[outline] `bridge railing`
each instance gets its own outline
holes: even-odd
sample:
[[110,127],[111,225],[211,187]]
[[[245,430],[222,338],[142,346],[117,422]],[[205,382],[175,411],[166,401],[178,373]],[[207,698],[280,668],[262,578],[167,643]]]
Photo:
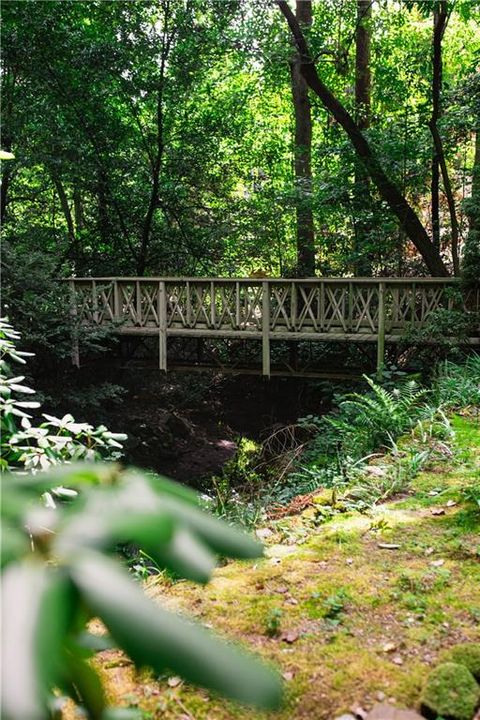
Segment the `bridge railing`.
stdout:
[[[115,323],[122,334],[158,334],[160,341],[160,366],[166,369],[166,339],[168,335],[188,335],[257,338],[263,339],[263,374],[269,374],[270,339],[353,339],[378,342],[378,363],[383,362],[385,341],[397,341],[409,331],[424,327],[433,314],[442,308],[463,310],[468,313],[478,313],[480,309],[480,289],[461,292],[458,280],[439,278],[332,278],[298,279],[206,278],[75,278],[69,280],[72,293],[72,312],[81,324],[103,325]],[[477,342],[480,335],[478,329],[470,341]]]

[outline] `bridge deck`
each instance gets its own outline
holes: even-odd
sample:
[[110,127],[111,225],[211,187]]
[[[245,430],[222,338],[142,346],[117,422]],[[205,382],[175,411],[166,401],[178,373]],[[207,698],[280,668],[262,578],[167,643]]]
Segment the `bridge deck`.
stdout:
[[[271,279],[233,278],[184,278],[134,277],[122,278],[103,277],[99,278],[73,278],[69,280],[72,296],[72,315],[78,324],[95,326],[112,325],[120,335],[157,336],[159,340],[159,369],[167,370],[167,337],[237,338],[262,340],[262,374],[271,375],[271,340],[336,340],[377,343],[377,369],[380,373],[384,360],[385,342],[397,342],[410,332],[425,328],[440,310],[461,310],[477,321],[465,342],[480,344],[478,316],[480,309],[480,289],[462,292],[457,279],[432,278],[357,278]],[[79,346],[74,347],[74,361],[78,364]]]

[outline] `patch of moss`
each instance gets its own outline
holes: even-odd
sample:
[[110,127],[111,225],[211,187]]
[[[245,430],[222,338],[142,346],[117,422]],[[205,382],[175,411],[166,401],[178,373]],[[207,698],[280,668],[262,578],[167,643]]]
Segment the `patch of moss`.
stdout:
[[428,677],[421,696],[421,704],[422,712],[428,716],[435,718],[439,716],[448,720],[472,720],[480,695],[480,689],[470,671],[463,665],[451,662],[441,664],[432,671]]
[[477,680],[480,681],[480,643],[466,642],[457,645],[447,651],[444,656],[444,660],[463,665],[468,668],[468,669]]

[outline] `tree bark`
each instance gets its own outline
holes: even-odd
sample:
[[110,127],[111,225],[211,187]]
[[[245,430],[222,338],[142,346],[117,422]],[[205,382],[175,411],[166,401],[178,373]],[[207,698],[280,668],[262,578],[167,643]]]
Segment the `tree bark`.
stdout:
[[[308,93],[308,86],[301,72],[301,59],[297,50],[290,63],[292,94],[295,118],[295,136],[294,161],[296,196],[296,235],[297,257],[297,276],[315,276],[315,243],[313,214],[311,202],[312,198],[312,177],[311,164],[312,130],[311,108]],[[312,9],[311,0],[296,0],[296,17],[301,28],[309,28],[312,23]]]
[[451,227],[451,244],[452,260],[455,274],[459,274],[459,259],[458,254],[459,230],[454,197],[445,157],[443,143],[438,128],[438,121],[441,116],[441,94],[443,70],[442,53],[442,42],[448,19],[448,10],[446,0],[437,0],[434,6],[434,25],[432,47],[432,113],[429,125],[433,139],[432,172],[431,190],[432,196],[431,206],[432,218],[432,230],[433,242],[436,248],[440,250],[440,211],[439,190],[440,170],[442,178],[449,211]]
[[[370,58],[371,31],[370,26],[372,14],[372,0],[357,0],[357,14],[356,25],[355,98],[356,122],[361,131],[366,130],[370,126],[371,104],[371,81]],[[370,224],[363,219],[366,201],[370,196],[369,178],[362,163],[358,159],[355,165],[354,190],[355,226],[355,275],[370,275],[372,271],[371,257],[367,247],[370,229]]]
[[[442,3],[435,3],[433,10],[432,67],[432,111],[430,125],[436,127],[441,111],[440,101],[442,81],[442,65],[441,42],[446,20],[446,9],[442,7]],[[434,246],[439,250],[440,246],[440,168],[439,159],[436,147],[434,142],[432,150],[431,177],[431,209],[432,237]]]
[[60,201],[60,203],[67,226],[67,233],[69,249],[67,254],[70,255],[74,248],[75,248],[76,240],[75,228],[73,219],[66,192],[62,182],[56,175],[51,175]]
[[310,53],[302,31],[286,0],[275,0],[284,15],[297,45],[301,58],[301,67],[302,73],[310,87],[346,132],[380,195],[397,217],[407,236],[418,250],[431,274],[444,277],[449,275],[448,271],[414,210],[392,181],[387,176],[371,149],[369,144],[351,115],[320,79]]
[[164,117],[163,98],[166,67],[172,39],[172,34],[169,35],[169,24],[170,2],[166,0],[164,5],[163,30],[161,55],[160,70],[157,93],[156,134],[156,142],[155,149],[151,156],[153,160],[151,167],[151,187],[149,200],[143,223],[140,241],[140,247],[137,260],[137,274],[142,276],[146,269],[154,216],[156,210],[160,205],[159,191],[164,149]]
[[465,203],[469,224],[469,231],[465,245],[462,267],[462,272],[465,282],[470,285],[480,286],[480,119],[476,128],[475,137],[475,147],[474,162],[472,172],[472,178],[471,195]]

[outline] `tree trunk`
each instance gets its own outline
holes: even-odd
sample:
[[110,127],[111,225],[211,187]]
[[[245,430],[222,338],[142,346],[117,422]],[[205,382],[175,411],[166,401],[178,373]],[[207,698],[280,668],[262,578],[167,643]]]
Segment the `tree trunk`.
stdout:
[[74,210],[75,224],[76,234],[81,233],[85,226],[84,220],[83,203],[81,193],[78,187],[75,187],[73,193]]
[[164,101],[163,97],[167,64],[169,54],[173,37],[174,29],[169,35],[170,9],[170,1],[166,0],[162,5],[163,11],[163,29],[159,75],[157,90],[156,125],[156,135],[155,150],[151,154],[151,187],[149,200],[143,223],[140,241],[140,247],[137,260],[137,275],[143,275],[146,269],[154,217],[156,209],[160,206],[159,191],[164,149]]
[[[440,103],[440,99],[442,80],[442,70],[441,37],[443,33],[443,27],[445,23],[445,17],[443,9],[439,3],[434,4],[433,14],[432,67],[432,113],[430,123],[432,126],[436,126],[441,110]],[[431,177],[431,209],[432,237],[434,246],[439,250],[440,248],[440,202],[439,198],[440,186],[440,167],[438,154],[434,142],[432,150]]]
[[[301,59],[297,50],[294,57],[290,62],[292,94],[295,117],[295,137],[294,160],[296,196],[296,233],[297,255],[297,276],[313,276],[315,272],[315,247],[313,215],[311,202],[312,198],[312,181],[311,160],[312,130],[311,109],[308,94],[308,86],[301,72]],[[296,0],[296,16],[300,27],[307,28],[311,26],[312,20],[312,9],[311,0]]]
[[465,202],[465,206],[469,222],[469,232],[465,245],[465,249],[463,257],[462,272],[464,279],[467,284],[478,286],[480,285],[480,119],[475,134],[475,152],[472,173],[471,197]]
[[301,56],[301,65],[302,73],[310,87],[346,132],[380,195],[397,217],[407,236],[418,250],[431,274],[439,276],[449,276],[448,271],[414,210],[392,181],[387,176],[355,121],[345,108],[323,83],[318,75],[315,65],[309,53],[308,47],[300,27],[286,0],[275,0],[285,17],[295,40]]
[[429,125],[433,140],[431,195],[432,228],[433,244],[440,251],[440,213],[439,190],[440,170],[442,176],[445,193],[449,210],[451,226],[451,248],[453,265],[455,274],[459,274],[459,259],[458,255],[459,231],[454,197],[445,157],[442,140],[438,128],[438,121],[441,116],[442,60],[442,41],[448,20],[448,10],[446,0],[438,0],[434,6],[434,25],[432,49],[432,113]]
[[[361,131],[367,129],[370,125],[371,90],[370,51],[371,32],[370,25],[372,14],[372,0],[357,0],[356,41],[355,90],[356,121]],[[362,163],[358,159],[355,164],[354,193],[355,225],[355,275],[370,275],[372,271],[370,254],[368,250],[368,244],[370,225],[363,218],[365,206],[370,198],[369,178]]]
[[67,254],[70,256],[75,247],[76,239],[75,229],[73,219],[66,192],[62,182],[57,176],[53,175],[52,177],[60,202],[62,210],[67,226],[67,233],[69,249]]

